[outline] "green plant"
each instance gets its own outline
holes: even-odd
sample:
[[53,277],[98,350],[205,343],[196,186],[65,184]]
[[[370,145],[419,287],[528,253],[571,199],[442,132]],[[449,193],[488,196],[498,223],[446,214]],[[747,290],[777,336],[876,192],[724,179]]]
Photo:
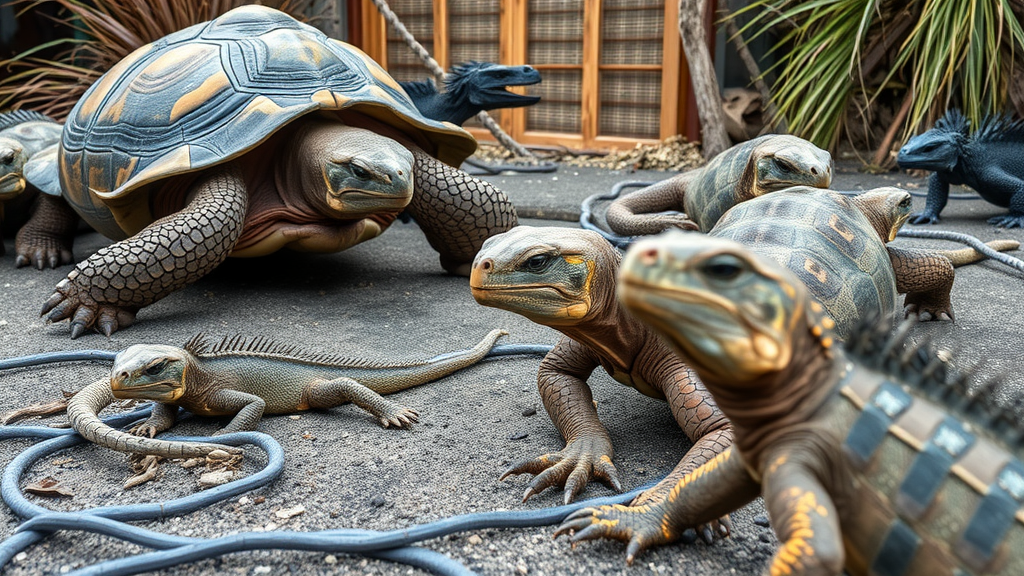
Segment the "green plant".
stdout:
[[[39,45],[8,60],[0,61],[0,70],[10,71],[12,75],[0,80],[0,108],[32,108],[62,121],[90,85],[117,62],[139,47],[194,24],[206,21],[243,4],[262,3],[269,4],[290,13],[299,2],[257,2],[242,0],[145,0],[23,0],[23,11],[32,10],[43,4],[58,4],[66,15],[56,21],[66,29],[69,37],[76,32],[77,38],[64,38]],[[38,53],[57,46],[70,46],[53,60],[37,57]]]
[[774,92],[777,105],[793,133],[833,150],[840,137],[845,115],[853,97],[869,110],[882,90],[902,91],[905,100],[890,129],[890,138],[900,131],[904,140],[933,122],[952,106],[959,106],[975,124],[988,112],[1001,112],[1007,100],[1007,74],[1016,55],[1024,46],[1024,29],[1011,8],[1011,0],[755,0],[738,13],[753,13],[753,18],[743,31],[754,29],[755,36],[779,26],[788,28],[774,49],[778,55]]

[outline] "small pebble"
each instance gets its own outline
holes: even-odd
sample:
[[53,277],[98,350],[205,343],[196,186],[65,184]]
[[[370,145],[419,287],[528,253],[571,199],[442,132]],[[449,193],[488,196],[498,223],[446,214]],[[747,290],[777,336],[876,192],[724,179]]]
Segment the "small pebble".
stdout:
[[527,575],[529,571],[527,566],[523,560],[519,560],[516,565],[516,572],[521,575]]
[[680,538],[680,542],[687,544],[693,544],[698,539],[698,535],[695,529],[686,529],[682,534]]
[[265,566],[261,565],[262,566],[256,566],[253,571],[254,574],[268,574],[271,572],[271,568],[269,566]]
[[15,561],[20,562],[24,561],[28,556],[26,552],[19,552],[14,558]]
[[524,439],[528,437],[528,433],[524,432],[517,432],[508,437],[510,438],[509,439],[514,441],[515,440],[520,440]]
[[275,512],[276,517],[280,519],[289,519],[295,516],[303,514],[306,510],[302,503],[293,507],[279,510]]
[[479,535],[475,535],[475,534],[470,536],[467,540],[469,544],[474,545],[478,545],[482,544],[483,540],[482,539]]
[[768,517],[764,515],[755,516],[753,520],[754,524],[763,527],[769,527],[770,523]]
[[332,565],[336,563],[337,563],[337,557],[333,555],[329,555],[324,558],[324,562],[327,564],[331,564]]
[[522,415],[525,417],[529,417],[533,416],[537,414],[537,410],[536,407],[531,407],[523,410]]
[[251,499],[247,496],[244,496],[240,498],[239,497],[238,504],[243,505],[247,505],[251,503]]
[[383,507],[386,503],[386,499],[381,496],[375,496],[370,502],[372,506],[377,507]]
[[263,496],[257,496],[253,499],[253,503],[257,505],[260,504],[264,503],[267,499]]
[[302,417],[299,415],[290,415],[287,417],[291,420],[298,420]]
[[264,526],[264,531],[271,531],[275,530],[278,526],[275,522],[271,522]]

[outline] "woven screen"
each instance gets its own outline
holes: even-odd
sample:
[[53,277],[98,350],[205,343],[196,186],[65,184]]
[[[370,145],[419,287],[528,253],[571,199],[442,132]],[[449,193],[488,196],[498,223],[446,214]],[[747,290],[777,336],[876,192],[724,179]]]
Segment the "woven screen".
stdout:
[[663,55],[664,0],[603,0],[601,23],[601,55],[599,129],[599,135],[646,138],[658,138],[660,134],[661,92],[661,71],[604,69],[605,66],[617,68],[624,65],[662,65]]
[[[389,5],[409,31],[424,48],[433,55],[433,0],[389,0]],[[389,73],[398,81],[421,80],[431,78],[430,73],[401,37],[389,26],[387,34],[387,64]]]
[[[449,61],[451,65],[472,61],[500,62],[500,0],[448,0]],[[463,125],[467,127],[478,127],[482,125],[473,117]],[[500,111],[491,112],[493,118],[498,119]]]
[[542,83],[530,89],[530,93],[541,96],[541,102],[526,109],[526,125],[528,130],[581,133],[581,107],[583,44],[583,13],[584,5],[582,0],[529,0],[527,30],[527,63],[541,67],[548,64],[555,64],[579,66],[579,69],[542,69]]

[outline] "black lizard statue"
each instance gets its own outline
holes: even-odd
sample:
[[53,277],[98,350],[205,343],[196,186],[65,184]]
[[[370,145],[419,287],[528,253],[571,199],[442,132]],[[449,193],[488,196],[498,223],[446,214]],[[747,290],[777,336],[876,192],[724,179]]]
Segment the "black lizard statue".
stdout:
[[454,66],[445,77],[445,92],[438,92],[431,80],[400,83],[421,113],[431,119],[450,122],[459,126],[483,110],[529,106],[538,102],[541,98],[534,96],[524,96],[507,91],[506,87],[532,85],[541,82],[540,73],[529,65],[508,66],[485,62],[471,61]]
[[998,227],[1024,228],[1024,122],[1000,115],[988,116],[981,122],[976,131],[971,134],[971,123],[959,110],[953,109],[937,122],[932,129],[911,139],[899,152],[897,162],[901,168],[932,170],[925,210],[911,215],[909,222],[915,224],[938,222],[940,213],[947,203],[950,184],[964,184],[977,191],[982,198],[996,205],[1009,208],[1008,214],[990,218],[988,222]]

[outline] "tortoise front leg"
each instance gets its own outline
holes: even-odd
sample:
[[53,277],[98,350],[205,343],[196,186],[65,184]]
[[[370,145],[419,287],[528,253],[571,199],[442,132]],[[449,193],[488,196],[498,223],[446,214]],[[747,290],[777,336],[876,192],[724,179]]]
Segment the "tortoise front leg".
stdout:
[[601,538],[609,538],[627,542],[627,563],[631,564],[639,552],[653,546],[666,544],[678,540],[686,529],[714,521],[752,501],[759,495],[760,485],[750,476],[741,454],[732,446],[682,478],[675,484],[662,501],[653,504],[631,507],[616,505],[582,509],[568,516],[556,531],[554,535],[571,534],[571,542]]
[[764,459],[767,464],[763,482],[763,495],[773,528],[782,544],[765,574],[772,576],[782,575],[797,576],[838,576],[842,575],[845,556],[838,514],[831,496],[816,474],[801,461],[802,452],[782,450]]
[[194,183],[191,192],[193,199],[184,210],[156,221],[134,236],[101,249],[80,264],[61,281],[43,307],[42,312],[48,322],[70,319],[71,337],[75,339],[91,327],[108,335],[132,323],[138,310],[197,280],[212,270],[227,258],[241,233],[248,200],[241,174],[236,166],[227,166],[209,172]]
[[607,209],[606,220],[609,226],[615,233],[626,236],[651,235],[673,228],[679,228],[685,230],[698,230],[698,225],[685,214],[656,214],[668,210],[683,211],[685,192],[688,184],[695,176],[698,171],[691,171],[659,182],[615,200]]
[[921,249],[901,248],[887,246],[895,275],[897,291],[906,294],[904,305],[904,312],[906,316],[914,314],[923,320],[952,320],[954,316],[951,306],[950,294],[954,279],[954,267],[948,258],[931,250]]
[[15,263],[18,268],[31,265],[42,271],[48,264],[51,268],[74,263],[72,247],[78,222],[78,216],[63,198],[51,196],[44,193],[39,193],[34,205],[30,218],[17,233],[15,245],[17,255]]
[[504,193],[490,184],[443,163],[419,150],[414,150],[415,164],[414,194],[407,209],[422,229],[432,247],[439,253],[442,267],[450,273],[469,277],[472,260],[485,240],[491,236],[507,231],[518,224],[515,208]]

